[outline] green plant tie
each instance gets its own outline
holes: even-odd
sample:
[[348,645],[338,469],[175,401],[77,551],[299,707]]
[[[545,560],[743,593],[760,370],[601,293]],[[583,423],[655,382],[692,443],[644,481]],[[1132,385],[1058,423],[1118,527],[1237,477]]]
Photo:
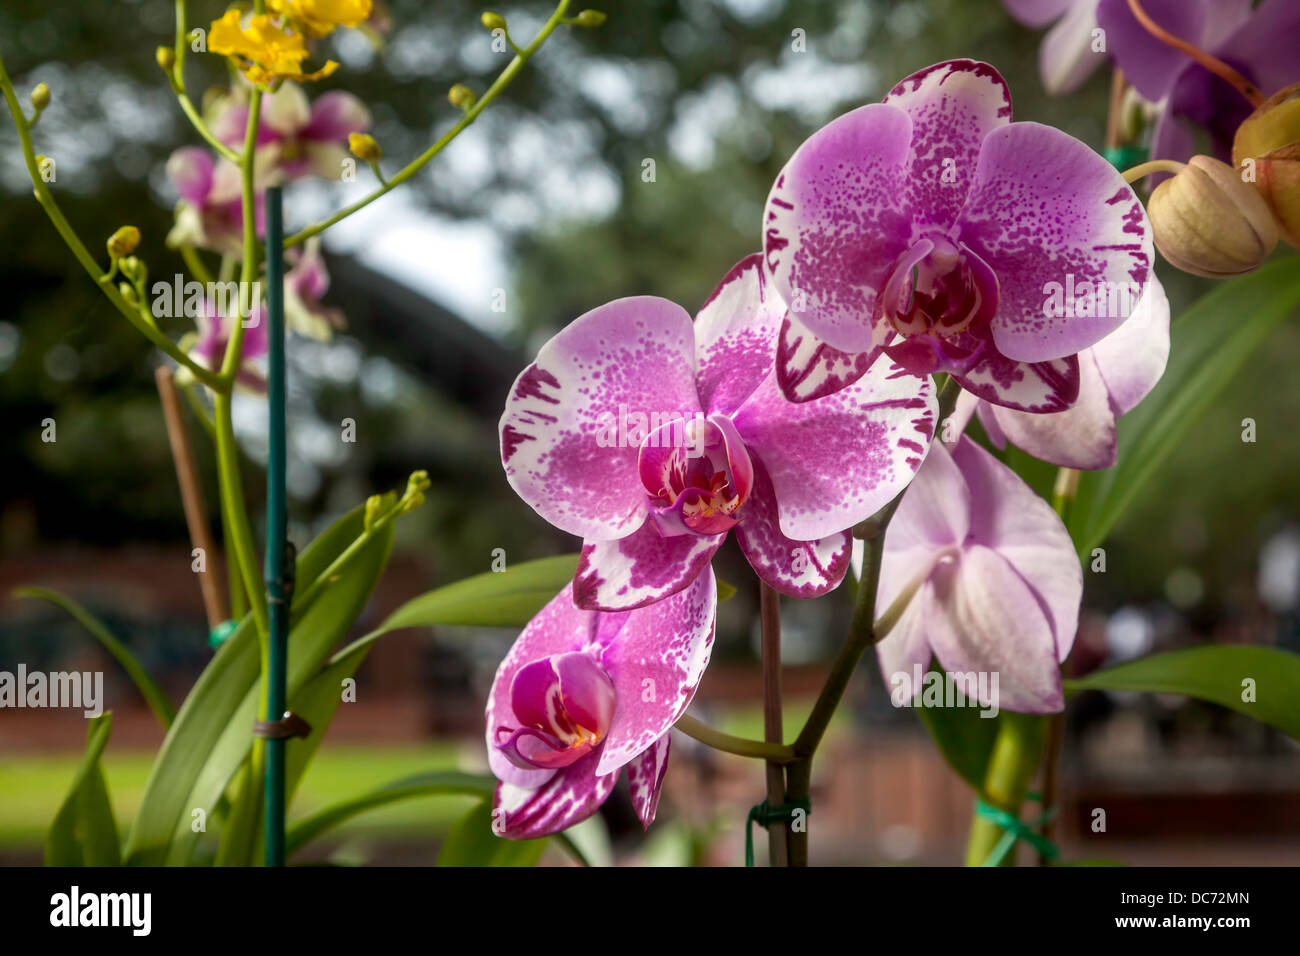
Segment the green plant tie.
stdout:
[[1135,145],[1126,145],[1117,147],[1109,147],[1105,149],[1103,154],[1105,159],[1121,172],[1146,161],[1148,157],[1148,149]]
[[749,809],[746,826],[745,867],[754,867],[753,826],[756,824],[765,828],[775,823],[781,823],[791,818],[796,810],[802,810],[807,816],[811,811],[810,802],[806,800],[796,801],[773,806],[765,800]]
[[218,649],[237,629],[239,622],[233,619],[228,619],[215,626],[209,633],[208,640],[210,647],[214,650]]
[[[1013,814],[989,804],[977,795],[976,808],[978,815],[1001,827],[1005,832],[982,865],[988,867],[997,867],[1020,839],[1032,845],[1042,857],[1051,860],[1059,859],[1060,852],[1053,842],[1037,832],[1038,828],[1055,818],[1057,807],[1048,807],[1032,822],[1023,821]],[[1027,795],[1030,800],[1041,802],[1041,795],[1032,791]]]

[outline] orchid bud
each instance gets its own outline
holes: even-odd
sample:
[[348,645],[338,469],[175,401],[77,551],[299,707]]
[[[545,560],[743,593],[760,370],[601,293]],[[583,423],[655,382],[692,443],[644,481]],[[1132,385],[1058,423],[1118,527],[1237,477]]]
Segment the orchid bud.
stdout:
[[359,158],[368,163],[378,162],[382,155],[382,149],[374,138],[368,134],[354,132],[349,134],[348,141],[351,152]]
[[131,254],[138,246],[140,239],[139,229],[130,225],[121,227],[111,235],[105,244],[109,255],[113,259],[120,259]]
[[379,519],[383,508],[383,497],[380,495],[371,495],[366,502],[364,512],[363,526],[366,532],[370,532],[373,528]]
[[172,48],[160,45],[156,48],[155,57],[158,66],[165,71],[169,72],[173,69],[175,62],[175,54]]
[[487,30],[506,29],[506,22],[504,18],[498,14],[491,12],[484,12],[481,16],[481,23]]
[[451,105],[463,110],[467,110],[473,107],[477,100],[476,94],[468,87],[462,84],[456,84],[449,90],[448,99]]
[[118,286],[118,290],[123,299],[131,306],[135,306],[139,304],[135,290],[128,282],[121,282]]
[[606,13],[594,10],[588,9],[582,11],[572,19],[572,24],[583,27],[592,28],[601,26],[606,21]]
[[1294,245],[1300,246],[1300,83],[1281,90],[1267,100],[1240,125],[1234,138],[1233,161],[1245,180],[1253,184],[1273,213],[1282,238]]
[[122,259],[119,263],[119,271],[136,286],[143,286],[147,278],[147,266],[134,255]]
[[1223,278],[1251,271],[1273,250],[1277,241],[1277,229],[1267,205],[1257,191],[1240,179],[1235,170],[1217,159],[1199,155],[1193,157],[1181,171],[1158,186],[1151,195],[1147,209],[1153,229],[1155,244],[1168,262],[1183,271],[1212,278]]
[[46,83],[41,82],[33,89],[29,95],[30,102],[37,112],[44,110],[51,100],[51,93]]

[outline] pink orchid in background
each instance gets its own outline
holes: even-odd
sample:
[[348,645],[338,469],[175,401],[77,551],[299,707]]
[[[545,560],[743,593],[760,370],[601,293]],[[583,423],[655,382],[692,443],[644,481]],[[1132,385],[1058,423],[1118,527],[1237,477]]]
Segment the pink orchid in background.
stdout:
[[912,675],[917,665],[924,674],[933,655],[947,673],[988,673],[990,680],[980,683],[981,693],[994,686],[992,675],[997,675],[997,699],[980,699],[980,705],[1028,713],[1050,713],[1063,709],[1063,695],[1059,666],[1068,654],[1075,637],[1082,594],[1082,571],[1067,530],[1051,507],[1008,468],[964,435],[951,452],[938,441],[904,497],[885,535],[876,613],[881,614],[902,594],[916,588],[900,617],[876,649],[887,686],[895,674]]
[[[1184,161],[1196,153],[1197,127],[1209,132],[1215,155],[1230,163],[1233,135],[1253,109],[1249,101],[1226,81],[1152,35],[1136,20],[1126,0],[1099,0],[1097,23],[1106,31],[1107,43],[1115,63],[1142,98],[1165,105],[1152,137],[1151,158]],[[1296,81],[1296,39],[1300,32],[1300,4],[1292,0],[1265,0],[1252,9],[1251,0],[1142,0],[1142,8],[1157,25],[1233,67],[1268,96]]]
[[617,300],[583,315],[549,341],[513,385],[500,426],[502,457],[509,482],[522,499],[558,528],[585,538],[573,590],[581,607],[612,611],[640,607],[678,592],[697,577],[732,529],[759,578],[786,595],[811,598],[836,587],[846,571],[852,543],[846,529],[877,511],[904,488],[924,459],[934,427],[936,404],[932,383],[882,364],[852,386],[821,400],[795,405],[782,397],[773,369],[776,331],[786,308],[767,286],[758,254],[734,266],[693,321],[681,307],[662,298],[642,297]]
[[[371,117],[364,104],[353,94],[342,91],[329,91],[310,102],[300,85],[287,80],[276,92],[263,97],[259,121],[257,149],[273,148],[278,167],[289,181],[312,175],[338,180],[345,160],[349,158],[347,143],[349,134],[363,132],[371,126]],[[248,105],[242,102],[233,102],[216,112],[211,124],[213,133],[222,141],[236,147],[243,143],[248,121]]]
[[964,391],[958,399],[953,416],[958,435],[973,412],[977,414],[991,442],[1000,450],[1009,441],[1040,460],[1063,467],[1088,470],[1109,468],[1117,462],[1117,419],[1130,411],[1154,388],[1164,372],[1170,349],[1170,306],[1163,289],[1153,272],[1145,292],[1128,321],[1095,345],[1080,353],[1080,390],[1077,402],[1065,411],[1047,414],[1032,414],[990,404]]
[[289,249],[288,256],[297,258],[285,276],[285,314],[287,326],[302,335],[319,340],[329,340],[335,330],[342,330],[346,324],[343,313],[338,309],[322,305],[321,300],[328,291],[331,281],[320,250],[320,237],[311,237],[300,247]]
[[229,318],[218,311],[214,302],[207,300],[204,312],[197,317],[198,337],[189,354],[209,370],[219,371],[224,359],[234,321],[243,321],[245,328],[236,380],[244,389],[259,394],[266,392],[266,378],[260,364],[267,354],[268,340],[260,302],[253,305],[246,319]]
[[1050,286],[1071,283],[1132,290],[1110,301],[1134,303],[1148,280],[1153,242],[1143,206],[1119,173],[1083,143],[1054,128],[1028,122],[1012,123],[1010,94],[1000,74],[989,64],[957,59],[916,72],[894,87],[882,103],[864,106],[831,122],[804,142],[779,175],[767,202],[764,225],[764,264],[790,311],[781,329],[777,371],[782,391],[795,402],[820,398],[858,379],[882,355],[917,375],[949,371],[965,389],[991,402],[1030,412],[1061,411],[1075,402],[1079,386],[1078,352],[1102,339],[1128,317],[1122,307],[1102,315],[1057,315],[1048,306]]
[[[243,221],[240,172],[234,164],[199,147],[184,147],[173,152],[166,164],[167,175],[180,196],[173,227],[166,238],[168,246],[189,245],[235,256],[242,251]],[[260,189],[255,192],[256,229],[259,238],[265,235],[265,191]]]
[[714,631],[717,583],[707,568],[688,588],[650,608],[610,614],[576,608],[570,584],[531,620],[498,668],[486,710],[486,736],[490,767],[500,781],[494,796],[494,818],[502,821],[506,838],[534,838],[561,831],[591,816],[610,795],[624,766],[628,771],[632,802],[644,826],[653,822],[669,752],[669,731],[689,705],[708,662]]
[[1094,50],[1094,32],[1097,28],[1097,14],[1098,0],[1002,0],[1004,6],[1014,19],[1033,30],[1055,23],[1044,38],[1039,49],[1039,68],[1044,88],[1052,95],[1068,94],[1081,86],[1100,64],[1107,60],[1107,53]]

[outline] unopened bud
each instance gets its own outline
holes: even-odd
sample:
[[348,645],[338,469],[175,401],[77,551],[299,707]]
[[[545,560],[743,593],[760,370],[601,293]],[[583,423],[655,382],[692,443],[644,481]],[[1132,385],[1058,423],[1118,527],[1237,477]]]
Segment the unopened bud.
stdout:
[[37,112],[44,110],[51,100],[51,93],[46,83],[41,82],[33,89],[29,95],[30,102]]
[[1294,245],[1300,246],[1300,83],[1281,90],[1268,99],[1240,125],[1234,138],[1232,160],[1243,178],[1256,189],[1272,212],[1282,238]]
[[110,236],[106,243],[107,250],[110,257],[114,259],[120,259],[131,254],[138,246],[140,239],[140,233],[137,227],[127,225],[121,227]]
[[172,48],[160,45],[156,49],[155,58],[159,67],[166,71],[171,71],[175,63],[175,54]]
[[506,29],[506,22],[504,18],[498,14],[491,12],[484,12],[481,16],[481,23],[487,30]]
[[371,531],[378,520],[383,509],[383,499],[381,495],[372,495],[367,499],[364,514],[364,528],[367,532]]
[[1163,182],[1153,192],[1146,208],[1153,228],[1155,245],[1168,262],[1183,271],[1212,278],[1223,278],[1251,271],[1273,250],[1277,241],[1277,229],[1267,205],[1257,191],[1242,181],[1234,169],[1216,159],[1200,155],[1193,157],[1181,171]]
[[121,282],[118,286],[118,290],[121,295],[129,305],[134,306],[138,304],[138,300],[134,289],[128,282]]
[[138,286],[143,285],[147,277],[147,266],[134,255],[119,260],[119,271],[129,280]]
[[476,94],[468,87],[462,84],[456,84],[448,91],[448,99],[451,104],[456,107],[463,110],[468,110],[474,105],[477,100]]
[[350,150],[354,155],[368,163],[378,162],[382,155],[382,149],[374,138],[368,134],[354,132],[349,135],[348,141]]
[[592,28],[601,26],[606,21],[606,13],[594,10],[588,9],[582,11],[572,19],[572,23],[578,26]]

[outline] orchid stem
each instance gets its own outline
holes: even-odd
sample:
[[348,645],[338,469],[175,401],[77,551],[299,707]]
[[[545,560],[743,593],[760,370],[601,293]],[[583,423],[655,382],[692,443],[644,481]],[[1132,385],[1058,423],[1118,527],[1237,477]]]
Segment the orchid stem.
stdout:
[[1176,174],[1184,168],[1185,164],[1171,160],[1150,160],[1122,172],[1122,176],[1128,184],[1133,184],[1150,174],[1161,172]]
[[[783,741],[783,726],[781,680],[781,644],[779,594],[760,580],[760,619],[763,689],[764,737],[766,742],[781,745]],[[788,865],[787,831],[789,826],[788,821],[774,820],[768,824],[769,866],[783,867]],[[784,804],[786,787],[783,766],[776,761],[768,760],[766,766],[767,803],[774,807]]]
[[1154,37],[1167,45],[1184,53],[1206,69],[1224,80],[1236,89],[1257,109],[1263,102],[1264,97],[1259,89],[1239,72],[1219,59],[1189,42],[1170,33],[1156,23],[1142,7],[1139,0],[1128,0],[1129,8],[1142,27]]
[[[983,796],[992,806],[1018,817],[1043,750],[1045,721],[1041,715],[1022,714],[1006,711],[1001,716],[983,787]],[[977,814],[973,818],[967,847],[966,866],[983,866],[1006,831],[996,822]],[[1002,859],[1000,866],[1015,866],[1015,848]]]
[[690,737],[714,749],[739,756],[760,759],[782,765],[790,763],[794,758],[793,749],[787,746],[730,735],[714,729],[689,715],[683,715],[674,723],[675,728]]

